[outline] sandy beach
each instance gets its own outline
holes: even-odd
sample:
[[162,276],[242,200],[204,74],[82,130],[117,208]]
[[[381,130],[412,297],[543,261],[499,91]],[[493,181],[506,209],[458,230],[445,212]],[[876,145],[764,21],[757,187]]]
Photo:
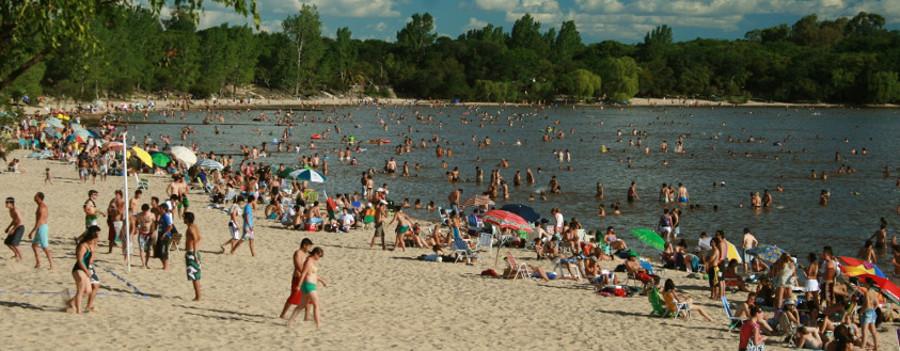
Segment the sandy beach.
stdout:
[[[206,196],[195,192],[190,196],[203,236],[203,301],[191,303],[192,289],[185,277],[183,251],[171,252],[170,271],[162,271],[158,260],[151,261],[151,270],[141,269],[134,255],[132,272],[127,273],[119,250],[106,254],[105,241],[101,241],[96,260],[102,288],[96,303],[99,311],[80,315],[64,313],[64,300],[74,286],[71,272],[74,256],[73,237],[82,231],[83,215],[80,207],[89,189],[100,190],[99,206],[104,209],[114,190],[121,187],[121,177],[111,177],[105,182],[80,184],[73,167],[60,162],[30,160],[19,150],[12,155],[23,159],[22,174],[0,173],[4,189],[2,195],[15,197],[29,231],[33,223],[34,203],[30,200],[35,191],[46,192],[50,215],[50,241],[56,268],[35,270],[31,248],[23,239],[23,262],[17,264],[4,246],[0,265],[0,328],[7,331],[4,350],[71,349],[235,350],[240,349],[404,349],[535,349],[539,348],[611,350],[735,350],[737,333],[729,333],[721,304],[707,299],[706,282],[677,271],[663,272],[663,278],[671,278],[716,320],[707,323],[697,316],[687,321],[649,317],[650,307],[645,296],[625,298],[597,296],[589,285],[568,281],[505,280],[479,277],[481,270],[493,267],[493,252],[473,266],[412,260],[426,250],[410,249],[403,253],[368,249],[371,230],[358,230],[345,234],[288,231],[260,218],[257,227],[257,256],[252,258],[245,246],[234,256],[219,254],[219,244],[227,239],[224,212],[206,208]],[[292,253],[305,236],[326,250],[319,272],[331,284],[320,288],[323,324],[318,332],[311,321],[288,328],[278,315],[289,292]],[[151,177],[147,196],[164,194],[167,178]],[[534,261],[532,252],[512,251],[521,261],[552,269],[550,261]],[[896,349],[892,329],[880,332],[881,350]],[[43,167],[49,167],[55,178],[53,185],[43,185]],[[742,301],[744,294],[728,294],[731,301]],[[5,211],[1,223],[9,223]]]

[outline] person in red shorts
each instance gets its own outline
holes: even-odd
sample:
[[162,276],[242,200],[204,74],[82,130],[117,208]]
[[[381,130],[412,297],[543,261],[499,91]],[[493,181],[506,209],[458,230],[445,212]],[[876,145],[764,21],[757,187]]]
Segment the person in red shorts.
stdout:
[[305,310],[305,305],[300,287],[300,278],[302,275],[302,268],[309,251],[313,244],[309,238],[304,238],[300,244],[300,248],[294,252],[293,258],[294,270],[291,285],[291,293],[284,305],[280,318],[284,319],[288,319],[288,312],[291,306],[297,306],[294,310],[290,318],[293,319],[301,310]]

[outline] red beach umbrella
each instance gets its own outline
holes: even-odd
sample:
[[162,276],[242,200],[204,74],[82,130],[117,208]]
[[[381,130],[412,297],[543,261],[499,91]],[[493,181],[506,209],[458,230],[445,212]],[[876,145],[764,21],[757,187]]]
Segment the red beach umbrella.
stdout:
[[482,218],[484,222],[499,226],[502,229],[508,229],[517,231],[522,230],[530,233],[534,228],[525,219],[511,212],[500,210],[491,210],[486,212]]

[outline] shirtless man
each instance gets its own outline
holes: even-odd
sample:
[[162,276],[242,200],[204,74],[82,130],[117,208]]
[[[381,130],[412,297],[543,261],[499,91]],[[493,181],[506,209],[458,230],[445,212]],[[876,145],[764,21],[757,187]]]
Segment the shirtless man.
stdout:
[[878,306],[878,301],[880,293],[875,289],[873,280],[869,278],[865,278],[867,290],[865,294],[865,302],[860,319],[861,328],[862,333],[861,344],[863,348],[867,348],[867,336],[871,335],[873,343],[873,350],[878,351],[878,341],[877,332],[875,324],[876,320],[876,312],[875,310]]
[[394,249],[400,248],[403,251],[405,251],[405,245],[404,238],[407,232],[408,232],[412,229],[412,225],[411,221],[407,215],[400,208],[395,214],[389,225],[397,221],[396,231],[395,229],[396,234],[394,246]]
[[749,228],[744,228],[744,232],[742,242],[743,269],[745,273],[749,272],[749,264],[751,261],[752,257],[747,251],[757,246],[758,242],[754,235],[751,233]]
[[689,197],[688,191],[686,187],[681,183],[679,183],[678,186],[677,194],[678,194],[677,200],[679,204],[684,204],[688,203]]
[[[186,212],[189,206],[189,201],[187,195],[189,191],[187,184],[184,180],[183,176],[179,175],[174,175],[172,181],[167,188],[166,192],[170,197],[174,195],[178,197],[178,202],[176,203],[177,211],[180,218],[183,214],[185,210]],[[177,241],[174,242],[177,244]]]
[[155,215],[150,210],[150,206],[144,203],[141,207],[141,212],[135,216],[135,228],[138,235],[138,249],[143,268],[149,269],[148,263],[150,258],[150,253],[152,245],[152,235],[153,223],[155,223],[156,219]]
[[302,275],[302,268],[310,249],[313,244],[311,240],[305,237],[301,242],[299,248],[293,253],[293,264],[294,268],[292,278],[291,289],[291,293],[284,305],[280,318],[283,319],[288,319],[288,315],[287,314],[291,306],[296,306],[290,317],[289,320],[293,321],[301,310],[306,310],[302,294],[300,291],[300,279]]
[[15,260],[19,262],[23,259],[18,247],[24,233],[25,228],[23,224],[21,216],[16,207],[14,198],[8,197],[5,201],[5,205],[8,210],[11,219],[10,223],[4,232],[7,234],[4,244],[13,252]]
[[375,225],[374,234],[371,240],[370,244],[370,248],[373,248],[375,243],[376,238],[381,237],[382,249],[386,250],[384,227],[384,222],[387,217],[387,213],[386,202],[380,200],[375,207],[375,212],[374,219]]
[[880,223],[880,229],[875,232],[868,240],[871,240],[875,242],[874,248],[878,256],[882,256],[886,251],[888,245],[887,240],[887,232],[886,223]]
[[193,287],[195,294],[193,301],[199,301],[201,297],[201,288],[200,284],[201,274],[201,262],[199,252],[200,244],[202,237],[199,229],[195,222],[195,218],[193,213],[188,211],[184,213],[184,222],[187,227],[185,235],[185,258],[187,279],[192,282]]
[[[124,232],[124,220],[126,215],[124,210],[125,204],[122,190],[115,190],[115,196],[111,204],[111,209],[114,208],[114,211],[109,211],[113,226],[114,232],[114,236],[111,240],[110,245],[110,253],[115,245],[115,241],[123,241],[122,250],[124,259],[128,253],[124,244],[127,239],[123,236]],[[126,260],[122,262],[128,262]],[[114,212],[114,215],[111,213]]]
[[528,184],[529,185],[533,185],[536,183],[535,178],[530,168],[527,168],[526,171],[526,181]]
[[829,305],[834,304],[834,290],[835,278],[837,274],[837,265],[830,246],[826,246],[823,248],[822,259],[822,266],[824,267],[824,271],[821,292],[821,298],[823,303]]
[[[230,236],[228,240],[221,245],[222,253],[231,252],[239,241],[242,239],[241,228],[236,224],[239,223],[242,216],[242,211],[244,199],[242,195],[237,195],[229,210],[229,221],[227,225]],[[226,250],[226,244],[228,247]]]
[[34,228],[28,233],[28,238],[32,240],[32,248],[34,252],[36,264],[35,269],[40,268],[40,264],[38,250],[39,246],[42,249],[49,263],[49,269],[52,270],[53,266],[52,256],[49,247],[49,234],[48,219],[49,215],[47,206],[44,202],[44,194],[41,192],[37,192],[34,197],[34,200],[37,206],[35,214],[35,223]]
[[459,213],[460,200],[463,192],[464,191],[460,188],[453,190],[448,196],[449,205],[453,211]]

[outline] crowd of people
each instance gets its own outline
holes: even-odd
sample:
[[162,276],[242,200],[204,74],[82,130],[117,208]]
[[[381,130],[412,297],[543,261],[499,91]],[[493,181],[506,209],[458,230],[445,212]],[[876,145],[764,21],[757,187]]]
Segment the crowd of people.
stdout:
[[[57,129],[44,117],[26,118],[14,127],[20,148],[31,150],[36,156],[72,163],[81,183],[105,181],[107,175],[171,174],[164,196],[145,198],[143,185],[126,201],[122,190],[115,191],[104,211],[97,203],[100,194],[92,189],[82,207],[85,218],[85,232],[75,239],[76,262],[72,271],[77,293],[68,303],[71,312],[92,311],[99,283],[94,260],[103,229],[99,218],[106,217],[108,254],[121,245],[124,261],[130,259],[130,250],[137,248],[141,267],[149,270],[152,259],[159,259],[163,271],[169,268],[169,253],[183,246],[186,275],[194,290],[194,300],[201,300],[202,262],[200,252],[201,232],[191,208],[191,197],[208,196],[210,207],[223,210],[228,237],[220,246],[222,254],[236,254],[245,243],[251,256],[256,256],[255,222],[261,218],[293,231],[345,233],[355,229],[373,230],[369,246],[399,251],[412,247],[431,250],[422,260],[475,263],[483,234],[489,234],[489,246],[520,248],[556,265],[552,272],[536,264],[516,265],[510,253],[505,273],[494,275],[517,278],[521,269],[538,280],[565,279],[588,282],[602,295],[657,294],[668,315],[688,317],[695,312],[711,323],[711,316],[658,270],[684,271],[709,282],[709,299],[730,304],[726,293],[731,289],[748,293],[748,299],[736,309],[735,318],[742,318],[739,339],[741,349],[761,345],[767,336],[784,337],[789,343],[806,348],[836,350],[877,347],[876,324],[894,319],[896,308],[872,279],[855,280],[841,275],[840,263],[828,245],[819,254],[809,253],[805,266],[785,252],[774,262],[767,262],[752,252],[760,244],[749,228],[742,233],[738,252],[723,230],[700,234],[695,247],[682,235],[683,208],[694,208],[686,184],[662,183],[658,197],[663,211],[654,230],[665,243],[658,257],[642,258],[612,227],[591,231],[575,218],[566,218],[563,208],[553,208],[548,219],[539,218],[519,229],[495,228],[483,218],[497,202],[509,198],[510,184],[499,173],[510,165],[505,158],[492,171],[484,196],[491,202],[467,205],[462,187],[451,190],[445,208],[415,200],[391,201],[388,183],[376,188],[375,178],[380,174],[412,177],[409,163],[389,158],[381,172],[370,168],[362,173],[360,190],[321,196],[307,180],[298,180],[293,171],[305,169],[328,175],[328,159],[310,142],[311,155],[300,155],[301,146],[282,143],[240,147],[243,158],[237,162],[230,156],[201,151],[197,143],[189,146],[199,159],[211,161],[206,167],[193,167],[177,159],[164,165],[121,160],[125,150],[115,145],[124,131],[110,118],[86,135],[76,116]],[[328,286],[317,270],[324,251],[305,238],[293,256],[292,289],[280,316],[291,325],[302,311],[321,325],[317,285]],[[890,248],[895,275],[900,273],[900,249],[896,237],[890,240],[884,221],[857,257],[870,264],[882,263]],[[35,224],[28,234],[34,251],[35,267],[41,267],[40,252],[54,267],[48,241],[48,210],[42,193],[35,193]],[[19,261],[23,257],[17,246],[27,231],[14,199],[5,200],[11,218],[5,243]],[[431,140],[450,184],[461,182],[459,168],[449,169],[445,160],[454,152],[436,136]],[[356,166],[360,143],[342,136],[341,142],[349,145],[339,149],[339,162]],[[169,153],[173,139],[162,134],[160,146],[147,136],[139,145],[149,152]],[[271,152],[298,152],[296,166],[263,162]],[[398,155],[430,147],[429,142],[408,137],[395,149]],[[775,202],[768,190],[750,195],[752,208],[770,208]],[[420,222],[407,213],[408,208],[428,210],[441,216],[436,223]],[[559,180],[552,175],[541,199],[563,192]],[[513,187],[536,182],[530,167],[523,180],[518,170],[512,180]],[[631,182],[624,196],[631,203],[641,201],[636,180]],[[560,164],[571,163],[572,154],[568,149],[553,151]],[[550,128],[543,139],[565,138],[563,130]],[[632,146],[640,148],[643,132],[634,130]],[[596,197],[602,201],[608,194],[598,181]],[[675,153],[684,153],[684,137],[677,138]],[[482,183],[484,170],[476,166],[475,183]],[[186,127],[180,134],[183,142],[195,131]],[[480,148],[491,147],[491,139],[477,140]],[[394,228],[394,241],[385,238],[387,229]],[[613,216],[620,214],[618,201],[612,205]],[[48,168],[44,174],[46,183],[54,180]],[[641,285],[632,290],[627,286],[632,279]],[[668,142],[662,141],[660,152],[668,152]],[[281,137],[290,138],[290,125]],[[597,215],[607,215],[602,204]],[[278,120],[290,124],[290,117]]]

